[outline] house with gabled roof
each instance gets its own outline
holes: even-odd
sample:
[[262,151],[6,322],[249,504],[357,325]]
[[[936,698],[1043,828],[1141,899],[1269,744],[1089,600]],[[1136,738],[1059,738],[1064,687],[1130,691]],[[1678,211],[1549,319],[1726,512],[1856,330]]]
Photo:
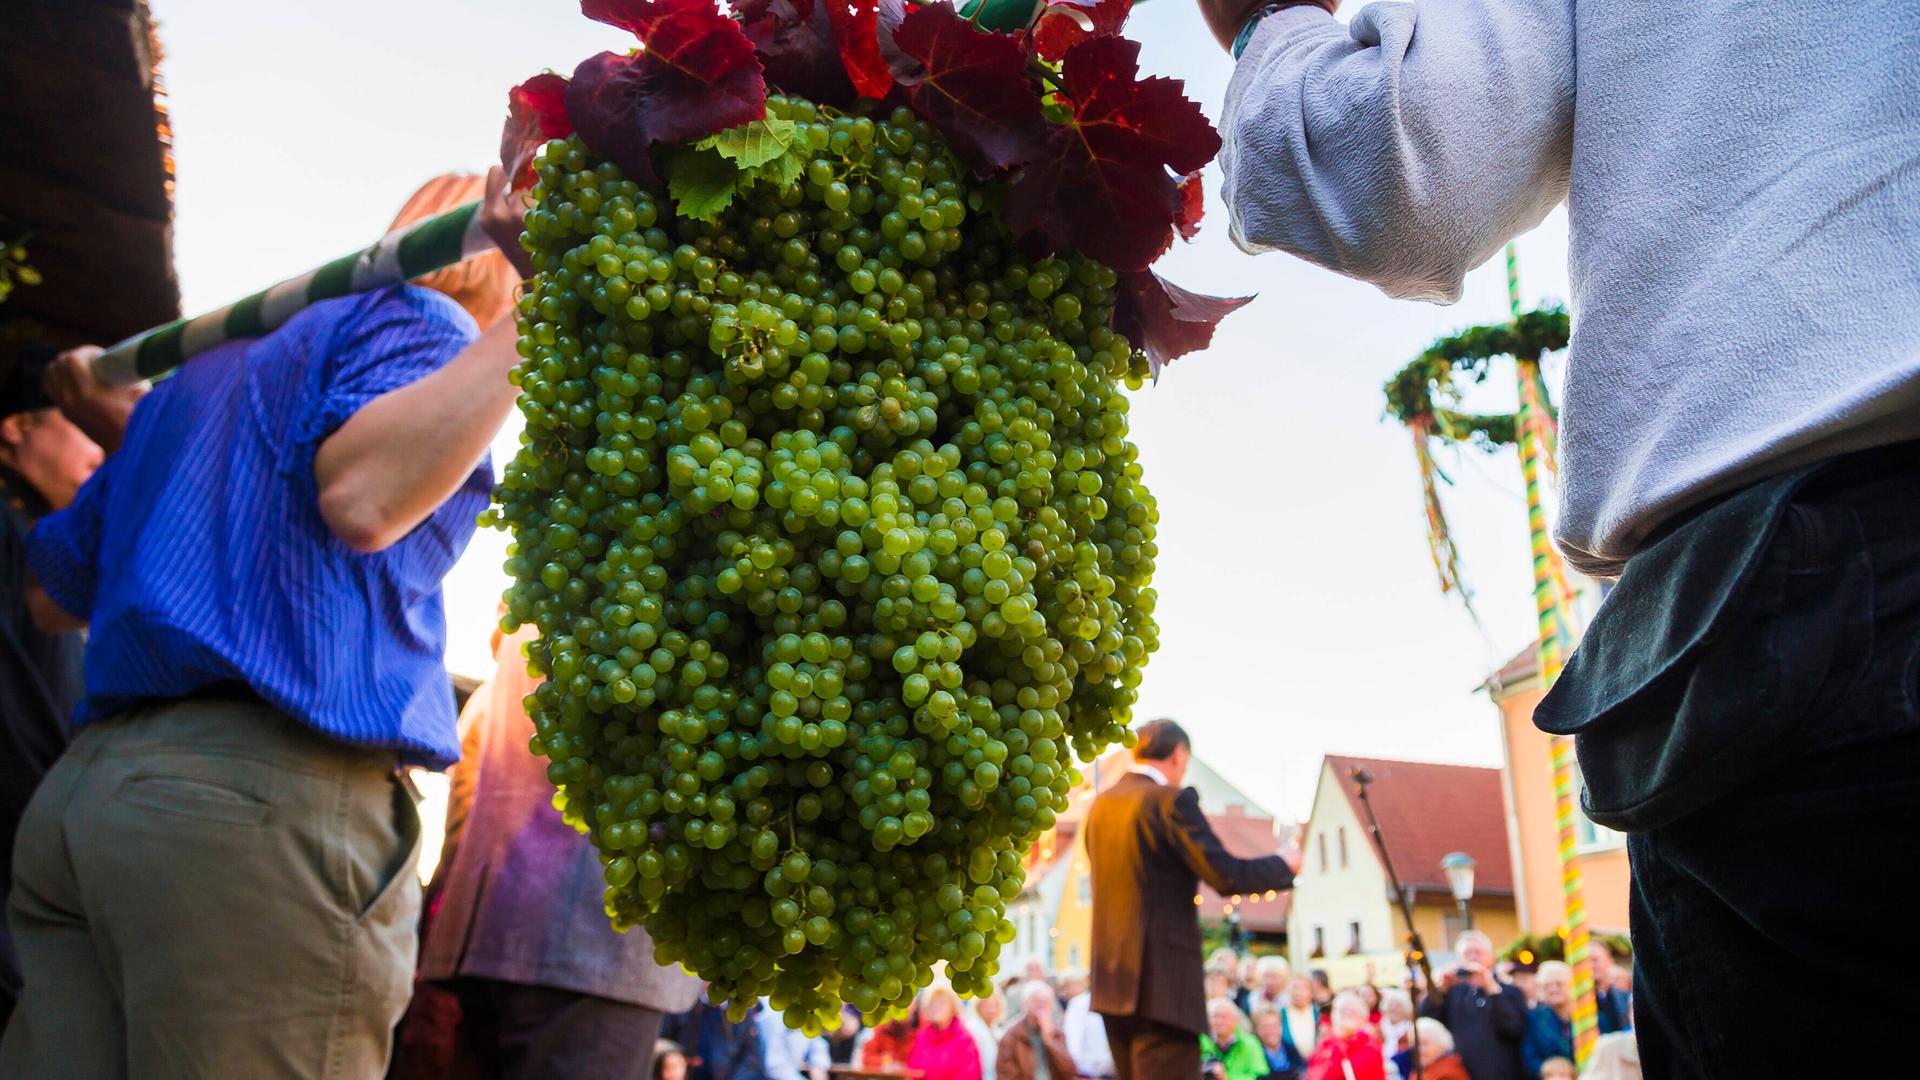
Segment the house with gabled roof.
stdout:
[[1336,987],[1357,982],[1397,983],[1404,978],[1407,926],[1397,904],[1381,852],[1372,839],[1353,779],[1356,768],[1371,774],[1368,795],[1379,824],[1386,855],[1410,901],[1417,927],[1431,956],[1446,961],[1463,924],[1440,862],[1448,853],[1465,852],[1476,861],[1476,883],[1470,911],[1473,924],[1502,947],[1519,935],[1514,883],[1499,768],[1329,755],[1323,760],[1310,817],[1303,832],[1301,858],[1289,915],[1289,953],[1296,970],[1325,969]]

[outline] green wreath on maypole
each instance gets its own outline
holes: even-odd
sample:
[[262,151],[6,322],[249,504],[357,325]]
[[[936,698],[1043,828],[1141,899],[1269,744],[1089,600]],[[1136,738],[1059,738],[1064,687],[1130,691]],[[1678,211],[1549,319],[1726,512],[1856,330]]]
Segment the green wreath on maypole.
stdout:
[[[1488,452],[1518,444],[1517,413],[1473,413],[1460,408],[1466,390],[1487,380],[1495,360],[1503,357],[1529,360],[1567,348],[1571,327],[1564,307],[1548,306],[1518,315],[1512,322],[1471,327],[1437,340],[1384,383],[1387,415],[1407,427],[1412,437],[1422,488],[1430,553],[1443,593],[1453,593],[1473,613],[1471,592],[1465,580],[1460,553],[1452,537],[1440,495],[1440,486],[1452,483],[1433,457],[1435,441],[1469,445]],[[1557,431],[1553,408],[1548,403],[1543,428],[1549,447],[1547,458],[1551,470]],[[1537,395],[1543,404],[1549,401],[1544,384]],[[1532,378],[1541,378],[1535,364]]]

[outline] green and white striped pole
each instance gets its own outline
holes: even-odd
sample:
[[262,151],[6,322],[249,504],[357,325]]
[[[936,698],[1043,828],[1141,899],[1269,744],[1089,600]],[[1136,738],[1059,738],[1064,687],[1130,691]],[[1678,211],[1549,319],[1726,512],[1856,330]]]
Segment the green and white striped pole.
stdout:
[[279,328],[300,311],[318,301],[365,292],[412,279],[496,249],[482,227],[478,201],[420,221],[373,244],[208,313],[159,326],[115,344],[95,358],[92,370],[109,385],[128,385],[163,375],[192,357],[227,341],[260,336]]

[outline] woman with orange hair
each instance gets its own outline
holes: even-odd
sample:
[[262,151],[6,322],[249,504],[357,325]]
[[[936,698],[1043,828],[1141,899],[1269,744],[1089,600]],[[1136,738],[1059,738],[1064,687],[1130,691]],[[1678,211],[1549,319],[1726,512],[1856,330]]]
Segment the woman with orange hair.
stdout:
[[[511,310],[521,277],[501,251],[491,251],[414,279],[414,283],[447,295],[469,313],[478,327],[489,327]],[[414,223],[479,200],[485,195],[485,178],[476,174],[451,173],[433,177],[411,195],[387,229],[390,235]]]

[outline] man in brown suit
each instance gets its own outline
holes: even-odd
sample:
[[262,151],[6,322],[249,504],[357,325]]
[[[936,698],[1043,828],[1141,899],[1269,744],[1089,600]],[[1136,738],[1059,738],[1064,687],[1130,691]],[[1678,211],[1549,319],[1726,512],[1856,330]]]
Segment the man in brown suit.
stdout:
[[1206,1031],[1201,940],[1194,897],[1200,879],[1225,896],[1291,887],[1294,872],[1279,855],[1245,860],[1227,853],[1201,812],[1197,791],[1181,786],[1191,754],[1189,737],[1174,721],[1160,718],[1138,728],[1133,770],[1096,798],[1087,816],[1086,841],[1093,883],[1092,1008],[1104,1018],[1119,1080],[1195,1080],[1200,1074],[1199,1035]]

